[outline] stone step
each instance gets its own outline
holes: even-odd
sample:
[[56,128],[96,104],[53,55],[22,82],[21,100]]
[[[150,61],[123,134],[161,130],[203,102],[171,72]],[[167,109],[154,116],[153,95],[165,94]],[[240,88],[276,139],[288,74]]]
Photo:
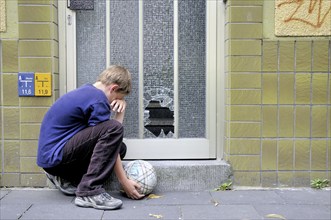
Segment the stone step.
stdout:
[[[212,190],[218,187],[227,180],[231,179],[232,173],[231,168],[229,164],[222,160],[184,160],[166,161],[160,160],[162,161],[147,161],[152,164],[155,169],[157,174],[158,182],[154,192],[179,191],[191,191]],[[114,174],[105,185],[105,189],[110,191],[119,190],[120,186]],[[130,161],[123,161],[123,165],[124,165]]]

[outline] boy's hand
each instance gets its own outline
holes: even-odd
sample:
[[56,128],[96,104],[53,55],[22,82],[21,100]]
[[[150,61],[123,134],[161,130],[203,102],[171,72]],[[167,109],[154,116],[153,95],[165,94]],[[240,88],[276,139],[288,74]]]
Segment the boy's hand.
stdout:
[[134,199],[140,199],[144,197],[145,195],[139,193],[140,185],[133,180],[129,179],[122,184],[122,185],[125,192],[129,198]]
[[117,99],[113,101],[112,101],[110,105],[112,110],[112,111],[120,113],[124,112],[126,107],[126,102],[123,98],[123,100]]

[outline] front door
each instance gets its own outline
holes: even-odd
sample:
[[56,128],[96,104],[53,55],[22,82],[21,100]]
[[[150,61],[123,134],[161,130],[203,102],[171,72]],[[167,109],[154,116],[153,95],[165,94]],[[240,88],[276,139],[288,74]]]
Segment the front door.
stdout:
[[128,146],[127,158],[132,159],[205,159],[216,158],[216,70],[217,8],[216,1],[200,0],[99,0],[94,2],[94,10],[74,10],[66,9],[67,75],[67,89],[70,90],[89,82],[93,83],[99,73],[111,64],[119,64],[128,68],[132,75],[133,91],[126,99],[128,104],[124,123],[125,133],[125,141]]

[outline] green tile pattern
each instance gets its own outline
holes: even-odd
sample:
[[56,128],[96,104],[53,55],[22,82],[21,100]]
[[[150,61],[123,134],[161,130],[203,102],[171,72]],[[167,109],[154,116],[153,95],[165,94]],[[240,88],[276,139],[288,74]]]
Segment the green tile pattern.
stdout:
[[57,0],[12,0],[7,2],[7,32],[0,33],[0,55],[1,59],[0,90],[1,103],[0,108],[0,135],[2,144],[0,148],[0,186],[17,187],[23,186],[32,187],[43,187],[47,185],[45,176],[42,171],[36,164],[36,158],[40,125],[46,111],[58,95],[57,91],[53,97],[19,97],[17,85],[18,77],[18,72],[50,72],[55,75],[53,84],[55,89],[59,89],[59,70],[58,15]]
[[[19,56],[22,57],[51,57],[52,55],[52,41],[33,41],[21,40],[19,44]],[[37,48],[38,50],[35,49]]]
[[9,74],[4,73],[2,76],[3,85],[2,90],[3,96],[2,105],[5,106],[19,106],[19,98],[17,94],[17,88],[18,90],[17,81],[18,78],[17,73],[13,73]]
[[[265,38],[262,28],[271,23],[269,18],[263,21],[263,13],[273,11],[269,8],[275,5],[261,1],[228,0],[226,6],[225,44],[226,60],[226,75],[225,79],[226,91],[226,110],[224,158],[229,161],[233,168],[235,184],[247,186],[280,187],[309,187],[311,179],[318,178],[326,178],[330,179],[331,175],[331,78],[331,36],[306,38],[302,37],[275,37],[273,33],[267,33]],[[260,161],[260,168],[257,167],[258,161]],[[268,27],[269,32],[274,30]]]
[[2,72],[5,73],[10,73],[17,72],[18,70],[18,41],[16,40],[2,40],[1,45],[2,43]]
[[231,11],[231,16],[230,14],[229,22],[262,22],[263,16],[262,6],[257,6],[247,7],[243,6],[241,7],[233,7]]
[[53,16],[54,18],[53,13],[52,6],[47,5],[39,6],[41,5],[36,6],[26,5],[22,5],[18,7],[19,17],[19,21],[22,22],[52,22],[54,21]]
[[20,172],[20,165],[19,163],[20,157],[19,141],[5,141],[3,151],[4,149],[4,172]]
[[310,72],[312,63],[311,61],[312,57],[312,41],[299,41],[294,45],[296,46],[295,53],[296,58],[295,62],[296,66],[296,71],[299,72]]

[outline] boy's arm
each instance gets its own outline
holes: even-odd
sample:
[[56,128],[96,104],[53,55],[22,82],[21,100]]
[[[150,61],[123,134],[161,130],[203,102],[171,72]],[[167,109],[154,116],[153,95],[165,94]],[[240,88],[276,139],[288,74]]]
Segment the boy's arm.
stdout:
[[126,106],[126,102],[123,98],[123,100],[116,99],[118,100],[114,100],[111,104],[111,108],[113,112],[114,110],[115,114],[114,119],[120,122],[121,123],[123,123],[125,112]]
[[127,196],[133,199],[140,199],[145,196],[141,194],[137,190],[141,187],[135,181],[128,179],[122,165],[122,162],[120,156],[118,155],[117,161],[116,161],[114,169],[116,175],[120,183],[123,187],[124,191],[126,192]]
[[[118,154],[117,160],[115,164],[114,170],[117,177],[119,181],[127,195],[129,197],[133,199],[139,199],[143,197],[144,197],[144,195],[139,193],[138,190],[140,187],[140,185],[134,181],[127,178],[126,174],[123,168],[122,162],[120,157]],[[121,123],[123,123],[126,105],[126,104],[125,100],[115,100],[111,103],[111,107],[112,111],[116,112],[114,118],[116,120],[120,122]]]
[[122,124],[123,124],[124,116],[124,112],[118,113],[120,112],[116,112],[115,117],[114,115],[114,119]]

